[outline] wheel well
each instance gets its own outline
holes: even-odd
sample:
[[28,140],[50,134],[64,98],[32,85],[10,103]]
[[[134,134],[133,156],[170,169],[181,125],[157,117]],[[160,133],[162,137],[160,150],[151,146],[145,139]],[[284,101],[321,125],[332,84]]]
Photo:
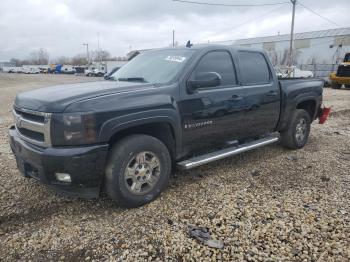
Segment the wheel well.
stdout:
[[170,124],[166,123],[150,123],[148,124],[140,125],[124,129],[116,133],[110,138],[109,143],[110,147],[118,141],[123,138],[129,135],[134,134],[143,134],[155,137],[164,143],[168,149],[172,159],[175,159],[176,153],[176,147],[175,136],[174,131]]
[[307,100],[302,102],[297,105],[297,109],[302,109],[306,110],[309,114],[312,122],[314,119],[316,108],[316,102],[313,100]]

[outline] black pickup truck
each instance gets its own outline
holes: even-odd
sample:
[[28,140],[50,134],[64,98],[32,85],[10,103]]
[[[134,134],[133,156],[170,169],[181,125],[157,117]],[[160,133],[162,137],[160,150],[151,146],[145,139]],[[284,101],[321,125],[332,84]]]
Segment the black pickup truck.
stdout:
[[111,81],[102,81],[55,86],[17,94],[13,110],[16,124],[9,129],[11,147],[16,157],[18,168],[25,177],[32,177],[62,192],[81,197],[97,197],[102,190],[122,206],[133,207],[142,205],[155,199],[167,185],[171,171],[176,168],[189,169],[216,160],[279,141],[282,145],[292,149],[302,148],[307,143],[311,122],[320,116],[321,111],[323,80],[313,79],[296,79],[278,80],[266,53],[260,50],[215,45],[160,49],[146,52],[136,57],[114,74]]

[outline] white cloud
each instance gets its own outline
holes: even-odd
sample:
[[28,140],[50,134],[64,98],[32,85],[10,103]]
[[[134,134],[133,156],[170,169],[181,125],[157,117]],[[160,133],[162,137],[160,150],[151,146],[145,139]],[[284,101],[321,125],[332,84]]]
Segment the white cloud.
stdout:
[[[189,38],[194,42],[202,42],[224,40],[278,34],[289,33],[290,29],[291,9],[290,5],[283,6],[267,15],[260,17],[276,7],[265,7],[241,8],[190,5],[169,0],[88,0],[61,0],[24,0],[20,1],[2,0],[0,4],[0,60],[10,59],[11,57],[26,58],[32,50],[42,47],[47,49],[52,57],[69,56],[86,52],[82,43],[88,42],[91,49],[97,49],[97,34],[99,33],[101,47],[116,56],[124,55],[130,48],[137,49],[167,46],[171,43],[172,30],[175,29],[176,40],[180,43],[185,43]],[[334,3],[327,0],[306,0],[302,3],[343,26],[349,26],[347,15],[350,5],[349,0],[341,0]],[[304,9],[298,5],[297,10],[295,32],[327,29],[335,26]],[[260,0],[260,2],[277,2],[272,0]]]

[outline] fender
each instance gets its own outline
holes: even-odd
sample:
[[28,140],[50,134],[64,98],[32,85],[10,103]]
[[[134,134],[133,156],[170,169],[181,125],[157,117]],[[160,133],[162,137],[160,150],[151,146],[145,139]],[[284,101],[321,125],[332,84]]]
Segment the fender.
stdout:
[[316,102],[317,99],[316,96],[318,96],[314,93],[310,93],[306,94],[305,93],[298,95],[295,99],[295,107],[299,104],[306,101],[314,101],[316,104],[317,100]]
[[303,93],[303,92],[291,99],[291,97],[287,99],[290,101],[290,102],[287,102],[285,106],[286,106],[282,111],[281,120],[276,130],[281,131],[282,131],[288,127],[289,121],[293,115],[294,111],[297,107],[297,105],[305,101],[314,101],[316,106],[315,113],[313,120],[314,119],[317,113],[317,109],[320,105],[318,102],[318,94],[314,92]]
[[[318,95],[314,92],[311,93],[309,93],[305,96],[298,96],[296,99],[295,107],[296,109],[297,105],[303,102],[307,101],[311,101],[315,102],[315,110],[314,115],[312,119],[313,121],[317,115],[318,111],[317,108],[321,105],[322,101],[319,99]],[[322,95],[319,96],[322,97]]]
[[131,127],[134,127],[145,124],[158,123],[167,123],[171,126],[175,136],[176,146],[176,152],[181,152],[182,138],[182,132],[180,116],[178,112],[174,109],[156,109],[133,113],[113,118],[105,122],[102,126],[99,133],[99,141],[104,142],[109,141],[114,134],[121,131]]

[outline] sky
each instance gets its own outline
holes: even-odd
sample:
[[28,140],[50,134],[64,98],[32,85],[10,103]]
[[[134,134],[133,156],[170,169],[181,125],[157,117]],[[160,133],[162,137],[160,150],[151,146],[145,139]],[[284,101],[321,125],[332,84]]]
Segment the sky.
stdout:
[[[11,58],[25,59],[29,57],[30,53],[41,48],[47,49],[51,60],[61,56],[70,57],[79,54],[84,54],[86,49],[83,43],[88,43],[90,51],[97,49],[99,39],[101,49],[106,50],[114,56],[125,56],[130,50],[152,48],[169,46],[172,42],[172,30],[175,30],[175,40],[182,46],[189,40],[195,44],[271,35],[290,33],[291,16],[292,4],[287,4],[247,7],[217,6],[190,4],[168,0],[19,0],[0,0],[0,61],[5,61]],[[295,32],[303,32],[350,26],[350,20],[348,16],[350,9],[350,0],[298,0],[299,2],[330,20],[323,19],[297,4],[296,13]],[[196,0],[200,2],[231,4],[251,4],[289,2],[289,0]]]

